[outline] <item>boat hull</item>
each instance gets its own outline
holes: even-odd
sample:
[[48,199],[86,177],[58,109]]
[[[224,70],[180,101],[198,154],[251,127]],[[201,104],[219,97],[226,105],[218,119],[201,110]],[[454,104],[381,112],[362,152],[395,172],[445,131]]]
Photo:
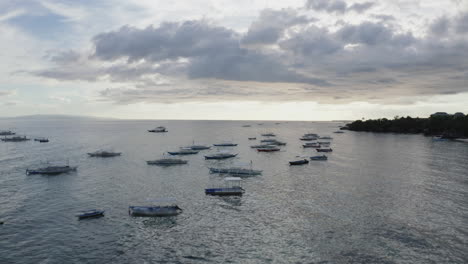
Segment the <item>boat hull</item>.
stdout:
[[223,196],[242,196],[245,191],[244,189],[240,188],[209,188],[204,190],[206,195]]
[[183,211],[177,206],[162,206],[164,207],[158,206],[130,206],[129,209],[129,214],[133,216],[150,217],[158,217],[175,216],[181,213]]
[[308,164],[309,162],[308,160],[304,159],[305,160],[291,161],[288,163],[291,165],[301,165]]
[[77,216],[79,220],[92,218],[96,218],[103,217],[104,215],[104,211],[95,211],[93,212],[85,213],[77,215]]

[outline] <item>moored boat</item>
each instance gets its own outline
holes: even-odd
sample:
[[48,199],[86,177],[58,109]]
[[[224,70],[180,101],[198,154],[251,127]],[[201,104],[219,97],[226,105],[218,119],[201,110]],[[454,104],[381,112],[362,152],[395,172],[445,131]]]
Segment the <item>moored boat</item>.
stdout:
[[335,131],[332,133],[341,134],[346,132],[342,131],[338,130],[340,131]]
[[121,154],[121,152],[116,152],[101,150],[99,150],[94,152],[88,153],[87,154],[91,157],[104,157],[102,158],[111,157],[120,156]]
[[231,147],[239,145],[234,143],[224,142],[226,143],[221,143],[213,144],[213,146],[224,147]]
[[260,175],[262,172],[262,170],[257,170],[249,169],[238,167],[233,167],[229,168],[208,168],[210,169],[210,173],[229,174],[232,175],[245,176],[249,176]]
[[46,143],[50,141],[46,138],[40,137],[42,138],[36,138],[33,140],[41,143]]
[[105,211],[103,210],[92,209],[92,210],[83,211],[76,215],[81,221],[81,219],[94,218],[103,217]]
[[28,175],[35,174],[54,175],[71,172],[72,171],[76,171],[77,169],[76,165],[75,167],[74,167],[67,165],[63,166],[49,166],[41,168],[33,169],[27,169],[26,172]]
[[1,130],[0,132],[0,136],[9,136],[14,135],[17,133],[10,131],[12,130]]
[[1,139],[2,141],[7,142],[16,142],[29,141],[30,139],[25,136],[14,136],[12,137],[5,137]]
[[301,160],[297,160],[291,161],[288,163],[291,165],[300,165],[307,164],[310,162],[306,159],[299,159]]
[[280,148],[276,147],[277,146],[273,146],[269,145],[271,146],[265,147],[257,148],[257,151],[260,152],[273,152],[280,151]]
[[217,160],[231,158],[235,157],[239,154],[225,153],[218,153],[210,155],[205,155],[205,159],[210,160],[208,159],[213,159]]
[[330,148],[317,148],[316,151],[319,152],[331,152],[334,151]]
[[129,215],[136,216],[156,217],[175,216],[181,213],[183,210],[176,204],[174,199],[159,199],[157,200],[153,200],[150,205],[138,206],[129,206]]
[[307,143],[301,146],[303,146],[303,148],[319,148],[322,146],[318,143],[314,142],[315,143]]
[[260,135],[262,136],[269,137],[273,137],[277,136],[273,133],[264,133],[262,134]]
[[256,140],[256,137],[250,137],[247,139],[252,140]]
[[213,188],[209,188],[205,189],[205,194],[209,195],[228,196],[240,196],[246,191],[242,188],[241,183],[241,178],[237,177],[228,177],[224,179],[225,183],[225,186],[221,187]]
[[167,132],[169,131],[163,126],[158,126],[160,127],[157,127],[153,129],[148,130],[148,132],[158,133]]
[[186,160],[179,159],[163,158],[165,159],[161,159],[155,160],[147,161],[147,164],[150,165],[168,166],[175,165],[181,165],[186,164],[189,162]]
[[319,156],[313,156],[309,158],[312,160],[326,160],[329,158],[325,155],[317,155]]

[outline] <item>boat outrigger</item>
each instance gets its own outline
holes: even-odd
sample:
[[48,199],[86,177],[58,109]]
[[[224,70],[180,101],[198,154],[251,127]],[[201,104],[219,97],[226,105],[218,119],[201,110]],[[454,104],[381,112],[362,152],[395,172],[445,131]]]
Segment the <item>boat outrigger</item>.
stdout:
[[149,161],[147,161],[148,166],[149,165],[155,165],[164,166],[179,165],[186,164],[189,162],[186,160],[179,159],[163,158],[165,159],[161,159]]
[[228,196],[240,196],[246,191],[242,188],[241,183],[241,178],[237,177],[227,177],[223,180],[225,181],[225,187],[209,188],[205,189],[205,194],[209,195]]
[[183,210],[176,204],[175,199],[165,198],[167,199],[160,199],[151,201],[151,205],[141,206],[129,206],[129,215],[136,216],[156,217],[175,216],[181,213]]

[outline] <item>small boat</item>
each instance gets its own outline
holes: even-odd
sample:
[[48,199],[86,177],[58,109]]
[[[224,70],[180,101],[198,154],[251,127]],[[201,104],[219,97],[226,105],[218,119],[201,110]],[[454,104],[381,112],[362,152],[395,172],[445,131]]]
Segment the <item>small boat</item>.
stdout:
[[1,139],[2,141],[7,142],[16,142],[29,141],[30,139],[25,136],[14,136],[12,137],[5,137]]
[[317,148],[316,151],[319,152],[332,152],[332,149],[330,148]]
[[307,164],[310,162],[306,159],[299,159],[301,160],[290,161],[289,164],[292,165],[300,165]]
[[237,167],[233,167],[229,168],[208,168],[210,169],[210,173],[229,174],[232,175],[245,176],[249,176],[258,175],[262,174],[262,170],[256,170],[243,168]]
[[160,127],[157,127],[153,129],[148,130],[148,132],[158,133],[167,132],[169,131],[163,126],[158,126]]
[[339,134],[346,133],[344,131],[334,131],[333,133]]
[[111,157],[120,156],[121,154],[121,152],[116,152],[100,150],[90,153],[86,153],[91,157],[103,157],[103,158],[107,157]]
[[251,125],[244,125],[241,127],[251,127]]
[[8,136],[15,135],[16,133],[9,130],[3,130],[1,131],[0,132],[0,136]]
[[302,136],[306,137],[319,137],[319,135],[315,133],[307,133]]
[[181,213],[183,210],[176,204],[174,199],[160,199],[152,201],[150,205],[142,206],[129,206],[129,215],[136,216],[156,217],[175,216]]
[[303,145],[302,144],[303,148],[319,148],[322,146],[318,143],[307,143]]
[[463,142],[468,143],[468,138],[456,138],[455,141]]
[[46,143],[50,141],[46,138],[36,138],[33,140],[41,143]]
[[259,145],[253,145],[249,147],[254,148],[263,148],[270,147],[274,147],[274,145],[268,144],[261,144]]
[[103,217],[105,211],[103,210],[92,209],[92,210],[83,211],[76,215],[80,220],[83,219],[92,218]]
[[51,166],[35,169],[27,169],[26,172],[28,175],[35,174],[54,175],[71,172],[72,171],[76,171],[77,169],[77,167],[72,167],[68,165],[64,166]]
[[233,147],[238,145],[239,144],[231,143],[216,143],[218,144],[213,144],[213,146],[224,147]]
[[212,148],[210,146],[200,145],[192,145],[190,146],[184,147],[184,149],[199,150],[204,150]]
[[188,149],[181,149],[178,151],[168,151],[168,154],[173,155],[187,155],[198,154],[199,152],[199,151]]
[[271,146],[271,145],[268,147],[257,148],[257,151],[260,152],[271,152],[280,151],[280,148],[279,148],[275,146]]
[[207,155],[206,154],[205,159],[209,160],[210,159],[215,159],[217,160],[230,158],[235,157],[239,154],[223,153],[215,153],[217,154]]
[[323,145],[329,145],[332,143],[325,141],[318,141],[318,144]]
[[247,139],[252,140],[256,140],[256,137],[250,137]]
[[313,156],[309,158],[312,160],[327,160],[328,158],[328,157],[324,155],[321,155],[317,156]]
[[304,136],[300,138],[300,140],[305,141],[312,141],[317,140],[317,137],[313,136]]
[[228,177],[224,179],[225,183],[225,187],[209,188],[205,189],[205,194],[208,195],[229,196],[240,196],[246,191],[242,188],[241,183],[241,178],[237,177]]
[[188,162],[187,160],[175,159],[167,158],[163,158],[165,159],[161,159],[149,161],[147,161],[148,166],[149,165],[154,165],[165,166],[178,165],[187,164]]
[[319,139],[325,139],[330,140],[333,138],[329,136],[323,136],[318,138]]
[[260,135],[263,135],[261,136],[269,137],[273,137],[277,136],[273,133],[265,133]]

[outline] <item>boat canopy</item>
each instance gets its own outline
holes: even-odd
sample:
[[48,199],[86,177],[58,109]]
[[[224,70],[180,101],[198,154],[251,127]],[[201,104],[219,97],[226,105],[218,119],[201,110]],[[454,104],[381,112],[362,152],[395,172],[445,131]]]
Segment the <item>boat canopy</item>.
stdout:
[[231,182],[238,181],[240,182],[242,179],[239,177],[227,177],[223,180]]

